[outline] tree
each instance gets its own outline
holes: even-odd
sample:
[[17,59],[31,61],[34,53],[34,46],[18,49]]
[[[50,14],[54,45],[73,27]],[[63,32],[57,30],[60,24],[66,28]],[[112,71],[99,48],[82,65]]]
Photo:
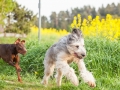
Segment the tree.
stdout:
[[116,11],[117,15],[119,15],[120,17],[120,3],[118,3]]
[[14,8],[15,6],[15,4],[13,0],[0,0],[0,24],[4,24],[4,20],[7,16],[7,13],[11,12]]
[[68,27],[68,21],[69,17],[68,16],[68,12],[62,11],[61,10],[58,14],[57,22],[58,22],[57,28],[62,29],[67,29]]
[[73,17],[77,15],[78,14],[82,15],[81,16],[81,20],[82,22],[85,17],[87,19],[90,14],[92,17],[93,18],[97,17],[95,16],[98,15],[102,18],[105,18],[108,13],[114,16],[115,17],[120,17],[120,3],[118,3],[117,7],[113,2],[112,4],[108,4],[105,8],[103,5],[96,11],[95,7],[92,7],[88,5],[83,7],[84,8],[77,8],[79,7],[73,8],[72,7],[70,11],[66,10],[68,11],[61,11],[57,13],[56,12],[52,12],[50,16],[50,20],[48,19],[46,18],[48,17],[43,16],[42,19],[42,27],[44,28],[48,28],[50,27],[58,29],[65,29],[69,31],[69,26],[72,22],[73,21]]
[[11,32],[23,34],[23,33],[28,34],[30,31],[30,27],[34,24],[36,19],[36,15],[33,15],[33,12],[27,9],[24,8],[26,7],[23,7],[16,2],[16,6],[10,14],[9,13],[8,17],[7,21],[8,19],[8,24],[5,29],[5,32]]
[[106,14],[104,6],[102,5],[101,9],[100,7],[98,11],[100,15],[105,17]]
[[52,28],[56,28],[57,26],[57,16],[56,12],[52,12],[51,17],[50,15],[51,26]]
[[46,28],[48,24],[48,21],[46,16],[42,16],[41,19],[42,23],[41,21],[42,28]]

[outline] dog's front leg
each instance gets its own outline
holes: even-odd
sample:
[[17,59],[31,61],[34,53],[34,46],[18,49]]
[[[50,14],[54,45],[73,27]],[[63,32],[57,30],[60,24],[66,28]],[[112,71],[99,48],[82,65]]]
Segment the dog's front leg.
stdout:
[[84,62],[82,58],[81,60],[80,60],[77,62],[79,70],[80,70],[80,74],[84,81],[84,82],[88,83],[89,86],[94,87],[96,86],[94,77],[93,77],[92,73],[87,70]]
[[[74,71],[73,68],[70,67],[67,63],[68,62],[63,61],[59,60],[61,61],[56,61],[56,66],[57,70],[60,70],[63,74],[64,75],[76,86],[80,85],[79,84],[79,80],[78,82],[77,76],[76,76]],[[56,80],[60,82],[57,82],[60,87],[61,83],[61,80]],[[61,79],[61,78],[60,77],[60,79]]]
[[61,86],[62,79],[62,75],[63,75],[61,70],[59,69],[57,69],[57,73],[55,77],[56,77],[57,86]]
[[18,55],[17,54],[15,58],[13,58],[14,65],[16,69],[16,72],[18,77],[18,81],[21,82],[22,82],[21,76],[20,75],[21,69],[19,63],[20,59]]

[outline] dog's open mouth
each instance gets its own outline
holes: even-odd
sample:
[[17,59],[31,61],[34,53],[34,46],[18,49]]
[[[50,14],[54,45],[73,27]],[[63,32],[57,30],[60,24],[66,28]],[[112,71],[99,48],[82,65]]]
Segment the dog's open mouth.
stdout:
[[82,56],[78,56],[78,54],[76,53],[74,53],[74,56],[80,59],[84,58]]

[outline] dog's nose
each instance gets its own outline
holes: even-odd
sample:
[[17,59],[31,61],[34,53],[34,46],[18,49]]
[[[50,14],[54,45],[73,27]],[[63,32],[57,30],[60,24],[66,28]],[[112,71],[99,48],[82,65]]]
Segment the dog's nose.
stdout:
[[81,53],[82,57],[85,57],[85,54],[82,53],[82,55]]
[[24,52],[27,52],[27,49],[24,49]]

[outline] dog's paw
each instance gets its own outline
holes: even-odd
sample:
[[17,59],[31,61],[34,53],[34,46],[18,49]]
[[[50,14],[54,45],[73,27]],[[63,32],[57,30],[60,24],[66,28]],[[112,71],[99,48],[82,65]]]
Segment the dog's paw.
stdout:
[[21,84],[22,82],[21,78],[18,78],[18,80]]
[[94,81],[91,81],[87,82],[90,87],[96,87],[96,83]]
[[41,83],[43,86],[45,84],[42,80]]
[[83,77],[84,82],[89,83],[87,84],[91,87],[95,87],[96,86],[94,77],[93,76],[91,72],[87,71],[86,72],[82,72],[81,75],[82,79]]
[[45,87],[47,87],[47,85],[45,81],[41,81],[41,84]]

